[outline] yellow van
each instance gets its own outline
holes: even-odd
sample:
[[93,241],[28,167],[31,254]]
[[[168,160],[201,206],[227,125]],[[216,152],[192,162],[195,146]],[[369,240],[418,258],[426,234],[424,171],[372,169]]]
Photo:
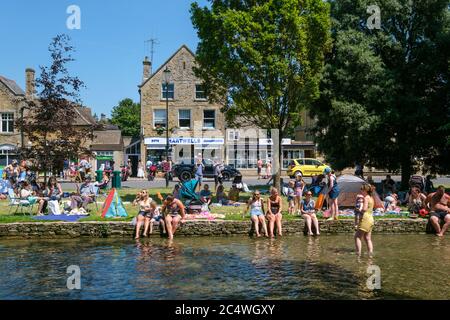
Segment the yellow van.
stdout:
[[311,176],[316,175],[323,174],[325,168],[329,167],[316,159],[307,158],[298,159],[292,160],[288,167],[287,175],[294,179],[296,175],[300,174],[303,176]]

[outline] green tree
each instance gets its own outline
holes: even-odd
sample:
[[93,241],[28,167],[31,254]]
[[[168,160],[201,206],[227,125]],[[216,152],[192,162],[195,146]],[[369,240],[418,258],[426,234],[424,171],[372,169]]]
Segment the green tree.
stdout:
[[141,107],[139,103],[134,103],[132,99],[127,98],[120,101],[118,105],[113,108],[111,115],[111,123],[118,126],[122,130],[123,135],[135,137],[140,137],[140,121]]
[[[198,65],[195,69],[196,75],[203,79],[205,90],[210,100],[224,105],[223,110],[229,125],[234,127],[251,126],[266,129],[278,129],[278,164],[281,157],[281,139],[290,135],[295,127],[301,123],[300,112],[319,96],[319,84],[325,53],[330,49],[330,28],[329,5],[321,0],[290,0],[240,1],[219,0],[211,2],[211,8],[202,7],[193,2],[191,9],[193,26],[197,29],[199,40],[196,59]],[[279,188],[281,168],[279,164],[274,183]]]
[[310,110],[317,120],[315,132],[320,150],[334,167],[340,170],[357,162],[370,166],[395,171],[401,169],[403,186],[407,185],[410,175],[420,169],[433,172],[447,170],[449,166],[448,146],[449,128],[445,126],[449,121],[450,112],[449,101],[449,63],[450,49],[448,0],[379,0],[375,2],[381,8],[381,29],[369,29],[366,22],[370,15],[366,10],[374,2],[370,0],[337,0],[331,2],[333,49],[327,60],[324,76],[321,86],[321,97]]

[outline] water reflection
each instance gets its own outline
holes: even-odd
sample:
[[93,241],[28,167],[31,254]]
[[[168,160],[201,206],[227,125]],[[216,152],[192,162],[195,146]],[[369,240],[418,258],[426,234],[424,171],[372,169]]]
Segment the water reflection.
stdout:
[[[244,237],[216,238],[176,238],[172,240],[155,238],[133,242],[122,240],[38,241],[0,241],[0,270],[4,273],[0,285],[0,298],[5,299],[210,299],[326,299],[430,298],[441,299],[450,298],[450,287],[445,284],[450,266],[450,240],[424,236],[379,236],[374,239],[376,256],[372,257],[365,255],[358,257],[354,252],[352,236],[303,237],[299,236],[273,239],[256,239]],[[66,288],[66,267],[73,264],[79,265],[82,271],[82,291],[71,291]],[[367,268],[373,265],[381,267],[382,290],[372,291],[367,288]]]

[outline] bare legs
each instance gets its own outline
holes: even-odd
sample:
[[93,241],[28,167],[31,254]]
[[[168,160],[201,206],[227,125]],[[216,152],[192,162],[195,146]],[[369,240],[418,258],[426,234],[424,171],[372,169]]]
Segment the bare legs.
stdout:
[[430,218],[431,222],[434,227],[436,231],[436,235],[442,237],[448,229],[450,226],[450,214],[447,214],[444,218],[444,224],[441,230],[440,226],[439,219],[440,218],[433,216]]
[[331,214],[331,219],[333,220],[337,220],[338,218],[338,200],[337,198],[335,199],[330,199],[331,204],[330,208]]
[[141,227],[145,220],[145,217],[140,214],[138,214],[137,219],[136,232],[135,239],[139,239],[140,237],[140,231]]
[[251,215],[251,220],[252,220],[255,231],[257,237],[259,237],[261,236],[259,232],[259,223],[262,223],[263,227],[263,230],[266,237],[268,236],[266,221],[264,215],[258,215],[260,216],[255,215]]
[[316,231],[316,235],[320,235],[318,219],[315,213],[311,213],[313,214],[304,214],[303,216],[305,220],[305,222],[307,226],[308,231],[308,235],[314,235],[312,231],[312,225],[314,225]]
[[179,215],[175,216],[167,215],[165,218],[165,225],[168,236],[169,239],[173,239],[173,235],[174,235],[178,226],[178,224],[181,219],[181,218]]
[[275,220],[277,227],[278,232],[278,236],[282,237],[282,215],[281,213],[277,213],[279,214],[275,215]]
[[439,218],[435,216],[432,216],[430,219],[430,221],[434,228],[436,232],[436,236],[437,235],[439,236],[441,233],[441,229],[439,221]]
[[355,243],[356,251],[359,257],[361,255],[362,247],[362,242],[363,238],[366,243],[369,254],[372,255],[373,251],[373,244],[371,238],[371,232],[365,232],[361,230],[357,230],[355,234]]

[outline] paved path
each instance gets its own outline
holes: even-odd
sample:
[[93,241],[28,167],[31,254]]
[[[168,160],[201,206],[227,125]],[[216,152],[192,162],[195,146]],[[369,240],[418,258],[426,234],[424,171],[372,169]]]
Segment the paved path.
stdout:
[[[142,188],[148,189],[153,188],[161,188],[165,187],[165,180],[161,178],[158,178],[151,182],[143,179],[142,180],[134,178],[129,179],[131,180],[122,183],[122,187],[125,188],[141,189]],[[243,176],[243,181],[249,185],[262,185],[260,186],[267,185],[268,179],[259,180],[254,176],[247,177]],[[441,184],[450,185],[450,178],[444,177],[440,177],[432,181],[436,187]],[[63,190],[75,190],[75,184],[73,183],[63,183]],[[214,179],[204,179],[204,183],[214,186]],[[377,176],[373,178],[375,182],[380,182],[385,178],[382,176]],[[170,182],[170,187],[173,188],[176,183],[178,183],[177,179],[174,181]],[[231,187],[231,181],[224,183],[225,187],[227,188]],[[393,176],[394,181],[400,181],[401,176]],[[305,178],[306,183],[311,183],[311,178]],[[282,177],[286,182],[290,179],[287,177]]]

